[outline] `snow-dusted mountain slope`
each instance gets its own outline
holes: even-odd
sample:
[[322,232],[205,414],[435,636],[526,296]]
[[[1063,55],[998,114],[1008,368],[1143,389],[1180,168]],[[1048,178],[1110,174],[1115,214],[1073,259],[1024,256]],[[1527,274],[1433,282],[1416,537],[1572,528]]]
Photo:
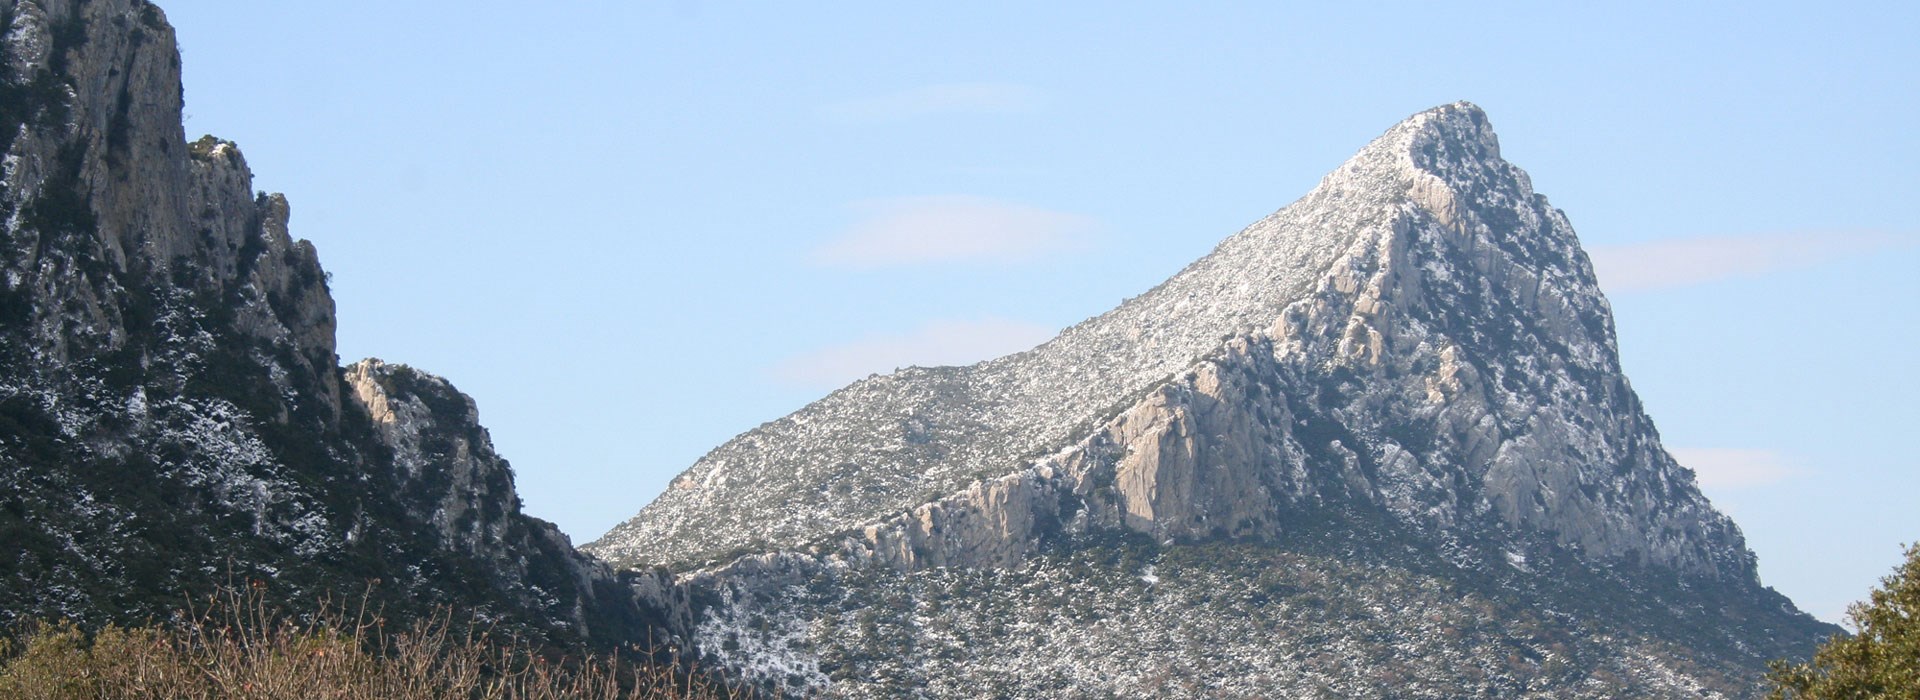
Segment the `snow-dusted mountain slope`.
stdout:
[[[1598,557],[1638,558],[1692,572],[1751,577],[1751,563],[1736,529],[1702,499],[1689,474],[1668,458],[1619,369],[1609,311],[1567,219],[1533,191],[1526,174],[1500,158],[1496,137],[1480,109],[1461,102],[1418,114],[1389,129],[1297,202],[1245,229],[1166,282],[1028,352],[968,367],[916,368],[865,380],[727,442],[700,460],[635,517],[585,548],[619,564],[691,564],[730,552],[794,547],[964,489],[972,481],[1012,474],[1073,443],[1209,357],[1253,343],[1273,366],[1280,403],[1294,407],[1317,402],[1328,387],[1354,394],[1314,408],[1352,437],[1328,439],[1304,424],[1273,426],[1269,441],[1243,457],[1249,471],[1309,474],[1355,464],[1355,491],[1406,518],[1449,527],[1490,513],[1509,527],[1550,532]],[[1311,491],[1295,485],[1269,497],[1287,500]]]
[[682,570],[665,589],[647,591],[708,661],[776,691],[844,697],[1736,697],[1752,695],[1767,659],[1801,654],[1831,631],[1761,585],[1738,529],[1700,494],[1692,474],[1672,461],[1620,370],[1610,312],[1570,225],[1501,154],[1484,113],[1459,102],[1417,114],[1388,130],[1296,203],[1242,231],[1162,285],[1027,352],[968,367],[912,369],[863,381],[726,443],[683,473],[657,501],[586,549],[628,566],[659,564]]

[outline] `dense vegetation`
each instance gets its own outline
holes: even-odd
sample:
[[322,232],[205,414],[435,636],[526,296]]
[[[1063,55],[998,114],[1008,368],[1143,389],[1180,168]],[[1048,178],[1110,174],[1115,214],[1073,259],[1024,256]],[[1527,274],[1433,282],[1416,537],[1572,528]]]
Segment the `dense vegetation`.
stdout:
[[1857,633],[1852,636],[1835,636],[1819,648],[1812,659],[1802,665],[1776,661],[1768,677],[1774,686],[1771,698],[1808,700],[1834,698],[1920,698],[1920,543],[1907,548],[1905,563],[1882,581],[1882,587],[1871,592],[1869,600],[1850,606],[1847,618]]
[[0,697],[57,700],[327,699],[332,700],[384,699],[539,700],[544,699],[627,700],[735,698],[744,695],[657,654],[557,657],[514,638],[498,638],[471,624],[457,624],[447,616],[418,619],[394,633],[380,615],[363,607],[348,615],[344,606],[325,606],[329,612],[304,618],[288,615],[270,606],[256,590],[218,594],[195,613],[173,623],[83,631],[70,623],[31,623],[0,644]]

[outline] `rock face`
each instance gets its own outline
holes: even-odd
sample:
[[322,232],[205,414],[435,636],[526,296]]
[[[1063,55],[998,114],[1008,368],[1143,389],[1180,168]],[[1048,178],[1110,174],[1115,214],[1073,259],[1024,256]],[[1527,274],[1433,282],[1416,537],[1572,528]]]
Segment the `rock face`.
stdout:
[[[1322,571],[1315,593],[1384,629],[1405,605],[1423,605],[1456,630],[1487,614],[1418,592],[1424,586],[1492,588],[1488,603],[1568,635],[1602,635],[1556,652],[1525,631],[1487,628],[1474,638],[1432,640],[1432,654],[1470,664],[1518,648],[1532,669],[1474,679],[1427,667],[1410,669],[1438,693],[1698,695],[1747,693],[1768,655],[1797,654],[1828,630],[1761,585],[1738,529],[1702,497],[1691,473],[1671,460],[1620,369],[1610,311],[1569,223],[1501,153],[1482,110],[1461,102],[1418,114],[1389,129],[1300,200],[1242,231],[1162,285],[1027,352],[963,368],[915,368],[862,381],[732,440],[699,461],[634,518],[584,548],[620,564],[684,568],[694,635],[717,661],[772,685],[847,696],[887,696],[902,689],[945,686],[957,697],[1016,662],[980,652],[1044,640],[1087,655],[1024,663],[1033,673],[1004,679],[1007,694],[1157,696],[1166,691],[1125,674],[1073,672],[1118,659],[1189,664],[1182,678],[1226,695],[1283,687],[1298,695],[1333,680],[1336,694],[1396,695],[1394,683],[1361,672],[1407,651],[1373,639],[1347,672],[1300,662],[1291,645],[1352,637],[1354,629],[1286,605],[1183,614],[1156,594],[1207,598],[1209,587],[1175,583],[1151,567],[1171,567],[1222,591],[1261,589],[1260,572],[1213,569],[1192,559],[1193,548],[1224,547],[1235,561],[1292,562]],[[1078,617],[1015,609],[935,616],[925,608],[943,587],[1004,587],[1072,588],[1092,613]],[[1320,630],[1225,652],[1126,644],[1102,625],[1158,637],[1172,627],[1211,639],[1249,617],[1273,629]],[[1396,572],[1377,588],[1341,586],[1354,566]],[[1586,616],[1563,615],[1581,597],[1623,601],[1617,615],[1585,604]],[[1725,629],[1702,635],[1656,607],[1700,612],[1688,623]],[[1551,658],[1584,663],[1582,674],[1540,671]],[[1324,527],[1326,521],[1351,522],[1374,537]],[[1249,673],[1273,679],[1266,686],[1231,683]],[[823,631],[836,618],[868,632]]]
[[140,0],[0,0],[0,269],[0,540],[0,624],[31,615],[95,622],[158,619],[214,585],[258,581],[287,605],[313,607],[326,595],[358,596],[366,588],[396,616],[447,604],[558,638],[626,642],[647,625],[630,592],[604,565],[577,553],[552,525],[521,514],[507,463],[494,454],[472,403],[440,378],[371,359],[343,371],[335,355],[333,303],[313,245],[289,237],[289,203],[279,195],[255,194],[246,160],[234,145],[208,136],[189,144],[182,133],[179,61],[173,33],[160,9]]
[[1566,218],[1533,191],[1525,174],[1503,160],[1482,111],[1462,102],[1415,115],[1378,138],[1303,199],[1241,232],[1161,286],[1026,353],[965,368],[915,369],[861,382],[717,448],[676,480],[665,495],[588,548],[620,564],[695,562],[727,550],[794,547],[967,488],[968,483],[1050,463],[1109,471],[1126,526],[1169,537],[1270,533],[1262,522],[1278,507],[1339,497],[1379,505],[1403,520],[1443,530],[1491,521],[1516,532],[1546,533],[1600,561],[1633,559],[1691,574],[1751,580],[1754,567],[1736,528],[1707,504],[1688,474],[1666,455],[1619,368],[1608,307]]
[[[1497,142],[1481,110],[1462,102],[1419,114],[1388,131],[1298,202],[1242,231],[1164,284],[1025,353],[965,368],[917,368],[866,380],[729,442],[695,464],[640,514],[587,548],[624,564],[698,562],[722,553],[797,546],[1029,466],[1099,432],[1138,455],[1117,466],[1129,524],[1181,536],[1253,530],[1273,506],[1339,494],[1383,505],[1402,518],[1446,529],[1491,513],[1507,528],[1547,533],[1600,559],[1638,559],[1692,573],[1751,578],[1753,566],[1736,529],[1701,498],[1689,475],[1668,458],[1619,369],[1608,308],[1565,217],[1533,192],[1525,174],[1499,157]],[[1208,503],[1212,494],[1240,499],[1240,503]]]
[[1421,113],[1391,129],[1301,200],[1241,232],[1164,284],[1025,353],[965,368],[917,368],[863,381],[723,445],[684,473],[657,502],[589,548],[633,569],[617,574],[520,509],[508,464],[494,452],[472,401],[436,376],[371,359],[342,369],[335,354],[333,304],[313,246],[290,237],[286,199],[256,192],[239,149],[209,136],[188,144],[180,127],[179,57],[162,12],[141,0],[0,0],[0,513],[0,624],[30,616],[144,622],[221,583],[257,582],[296,609],[366,588],[395,617],[446,604],[553,638],[615,643],[675,638],[769,692],[852,697],[1179,697],[1250,696],[1431,697],[1708,697],[1749,695],[1765,659],[1804,654],[1825,627],[1760,585],[1739,533],[1668,456],[1619,369],[1609,311],[1569,225],[1500,154],[1484,114],[1464,102]]

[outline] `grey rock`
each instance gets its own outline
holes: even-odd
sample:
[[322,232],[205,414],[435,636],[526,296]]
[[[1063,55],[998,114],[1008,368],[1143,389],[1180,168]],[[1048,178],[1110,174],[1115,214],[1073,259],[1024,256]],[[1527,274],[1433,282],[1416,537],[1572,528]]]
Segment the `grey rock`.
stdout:
[[[665,494],[586,549],[623,565],[673,565],[677,625],[710,661],[774,689],[848,697],[1030,695],[1145,697],[1321,693],[1388,698],[1406,690],[1378,668],[1427,679],[1425,695],[1726,697],[1748,695],[1768,656],[1798,654],[1829,630],[1760,585],[1741,534],[1665,451],[1620,368],[1610,310],[1569,223],[1500,152],[1484,113],[1459,102],[1421,113],[1388,130],[1299,201],[1242,231],[1162,285],[1027,352],[967,367],[915,368],[862,381],[727,442],[678,476]],[[1520,669],[1500,680],[1443,670],[1537,643],[1536,632],[1486,629],[1483,636],[1380,643],[1380,635],[1476,627],[1485,613],[1399,586],[1505,589],[1488,600],[1556,635],[1593,636],[1570,651],[1593,676]],[[1263,572],[1193,563],[1194,552],[1226,552],[1241,561],[1300,561],[1313,605],[1345,609],[1345,623],[1259,595],[1221,611],[1207,601],[1270,587]],[[1344,648],[1341,673],[1290,650],[1301,644]],[[1188,686],[1176,693],[1138,669],[1172,659]],[[1178,563],[1191,582],[1168,581],[1149,567]],[[1406,606],[1428,606],[1429,620],[1403,619]],[[1272,636],[1242,641],[1220,631]]]
[[[1336,495],[1378,504],[1403,519],[1446,529],[1494,514],[1506,529],[1544,533],[1599,560],[1633,559],[1693,574],[1752,579],[1753,563],[1736,528],[1700,495],[1690,474],[1667,456],[1620,370],[1608,307],[1566,217],[1533,192],[1527,175],[1500,158],[1496,138],[1480,109],[1463,102],[1418,114],[1388,131],[1296,203],[1246,229],[1162,285],[1025,353],[964,368],[914,368],[857,383],[784,418],[741,435],[699,461],[634,518],[585,548],[619,564],[696,564],[727,552],[798,547],[1059,457],[1053,451],[1069,445],[1110,473],[1129,527],[1176,536],[1257,533],[1275,508]],[[1105,443],[1120,453],[1093,458]]]
[[141,0],[0,0],[0,151],[0,278],[0,527],[11,549],[0,560],[0,624],[27,616],[69,618],[88,624],[153,620],[217,586],[259,581],[279,602],[302,610],[366,592],[395,619],[451,606],[529,634],[612,645],[645,639],[654,624],[628,584],[605,565],[577,552],[554,525],[522,514],[508,463],[495,454],[472,401],[439,377],[371,359],[343,371],[335,353],[335,310],[315,248],[289,232],[290,207],[284,196],[255,192],[247,162],[234,144],[209,136],[188,144],[182,132],[180,66],[173,32],[159,8]]

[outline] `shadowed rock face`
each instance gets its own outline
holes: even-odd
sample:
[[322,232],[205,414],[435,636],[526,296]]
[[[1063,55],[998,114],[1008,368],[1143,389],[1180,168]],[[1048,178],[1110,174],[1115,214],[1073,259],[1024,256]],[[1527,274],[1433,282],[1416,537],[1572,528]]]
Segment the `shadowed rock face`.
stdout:
[[28,616],[131,622],[160,618],[215,585],[259,581],[281,602],[308,609],[331,595],[357,596],[375,580],[373,598],[397,618],[446,604],[552,638],[621,642],[645,637],[640,609],[607,567],[577,553],[552,525],[521,514],[507,463],[494,454],[472,402],[438,377],[375,360],[342,370],[334,351],[334,304],[313,246],[288,234],[289,205],[279,194],[255,193],[247,163],[235,145],[209,136],[190,143],[182,135],[180,65],[173,32],[159,8],[140,0],[0,0],[0,349],[0,540],[0,623]]
[[[1119,524],[1163,537],[1270,534],[1276,510],[1333,499],[1364,502],[1436,531],[1464,528],[1542,534],[1597,559],[1641,562],[1695,575],[1752,580],[1753,565],[1736,528],[1707,504],[1688,473],[1669,459],[1619,369],[1609,310],[1567,219],[1533,191],[1526,174],[1500,158],[1496,137],[1480,109],[1460,102],[1413,116],[1381,136],[1299,201],[1232,237],[1168,282],[1025,353],[964,368],[913,369],[863,381],[729,442],[683,473],[660,498],[587,549],[619,563],[695,563],[724,552],[795,547],[969,490],[970,483],[1030,472],[1079,473],[1077,497],[1111,490]],[[988,522],[1024,521],[1028,506],[1016,505]]]

